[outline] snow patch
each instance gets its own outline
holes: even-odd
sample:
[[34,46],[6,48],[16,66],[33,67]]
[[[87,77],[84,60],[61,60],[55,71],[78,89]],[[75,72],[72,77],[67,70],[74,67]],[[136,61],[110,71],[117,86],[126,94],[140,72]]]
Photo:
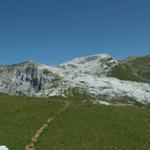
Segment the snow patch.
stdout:
[[111,105],[110,103],[103,101],[98,101],[99,104],[108,105],[106,106]]

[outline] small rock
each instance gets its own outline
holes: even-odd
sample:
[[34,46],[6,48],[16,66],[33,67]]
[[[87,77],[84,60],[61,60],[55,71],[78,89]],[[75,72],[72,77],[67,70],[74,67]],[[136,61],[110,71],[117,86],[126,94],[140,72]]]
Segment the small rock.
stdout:
[[1,147],[0,145],[0,150],[9,150],[6,146],[2,145]]

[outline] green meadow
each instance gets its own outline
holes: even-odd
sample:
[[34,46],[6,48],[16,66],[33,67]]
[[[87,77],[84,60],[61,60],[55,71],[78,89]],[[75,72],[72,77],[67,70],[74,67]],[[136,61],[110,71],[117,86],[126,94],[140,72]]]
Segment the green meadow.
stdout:
[[[70,99],[71,104],[66,110],[66,111],[56,117],[39,139],[35,146],[37,150],[134,150],[150,150],[150,107],[134,107],[128,106],[124,107],[112,106],[96,105],[79,101],[72,100]],[[0,95],[0,145],[4,144],[8,146],[10,150],[24,150],[24,146],[29,143],[31,138],[39,127],[51,116],[55,115],[56,112],[64,106],[64,99],[58,98],[45,99],[24,97],[11,96],[5,95]]]
[[11,96],[3,95],[4,94],[0,95],[0,145],[6,145],[11,150],[24,150],[25,145],[29,143],[31,138],[39,127],[47,120],[47,118],[51,116],[62,107],[63,107],[64,103],[62,102],[54,101],[50,101],[46,99],[40,99],[25,97]]

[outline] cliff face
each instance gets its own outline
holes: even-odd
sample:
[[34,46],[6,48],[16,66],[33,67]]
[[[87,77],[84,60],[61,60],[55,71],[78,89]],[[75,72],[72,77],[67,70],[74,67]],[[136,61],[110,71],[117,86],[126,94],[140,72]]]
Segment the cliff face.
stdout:
[[[0,92],[2,92],[17,95],[40,96],[45,97],[58,95],[61,96],[74,96],[74,94],[84,94],[88,95],[93,103],[123,103],[132,104],[137,101],[143,103],[150,103],[150,85],[141,81],[136,82],[127,77],[131,74],[133,74],[132,79],[137,79],[133,76],[140,77],[132,70],[123,70],[124,68],[120,62],[110,56],[106,54],[101,54],[99,55],[90,56],[86,57],[78,58],[55,67],[50,67],[32,62],[24,62],[19,64],[3,66],[0,66]],[[122,76],[128,78],[122,78]],[[117,70],[119,66],[119,71]]]
[[0,69],[0,91],[12,94],[22,95],[35,96],[37,92],[48,87],[48,83],[54,78],[54,75],[52,74],[48,76],[45,74],[43,69],[45,68],[46,70],[46,67],[41,65],[30,62],[24,62],[26,63],[16,64],[18,65],[1,66]]

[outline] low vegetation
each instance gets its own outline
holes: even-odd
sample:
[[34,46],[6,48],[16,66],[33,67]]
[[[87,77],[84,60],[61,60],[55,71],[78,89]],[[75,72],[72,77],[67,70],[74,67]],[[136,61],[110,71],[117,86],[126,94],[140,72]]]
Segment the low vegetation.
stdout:
[[145,56],[143,57],[136,57],[130,58],[126,60],[121,62],[120,64],[113,68],[110,74],[111,77],[113,77],[117,78],[121,80],[129,80],[133,81],[142,82],[150,83],[150,56]]
[[43,74],[47,75],[50,74],[54,74],[52,72],[46,69],[44,69],[43,72]]
[[121,80],[127,80],[139,82],[144,82],[144,80],[137,76],[132,69],[133,68],[126,64],[120,64],[118,65],[112,69],[111,73],[110,74],[111,77],[114,77]]
[[0,70],[0,73],[3,73],[3,70]]
[[70,107],[67,111],[56,119],[46,131],[43,135],[39,141],[36,146],[36,150],[40,150],[44,148],[46,150],[104,150],[134,150],[132,149],[141,150],[146,150],[150,149],[150,109],[148,108],[123,107],[110,106],[87,104],[75,101]]
[[67,94],[67,99],[75,101],[79,101],[86,100],[86,101],[91,99],[91,96],[86,93],[86,91],[82,91],[80,88],[76,87],[74,88],[69,88],[65,93],[66,96]]
[[[64,101],[71,100],[71,104],[67,110],[58,116],[56,118],[49,126],[44,132],[36,144],[36,150],[93,150],[134,150],[132,149],[141,150],[146,150],[150,149],[150,111],[149,106],[131,107],[128,106],[124,107],[97,105],[83,102],[80,100],[89,98],[85,95],[77,94],[76,100],[70,96],[68,100],[68,98],[56,97],[45,99],[40,99],[24,97],[9,96],[1,93],[0,98],[0,145],[6,144],[11,150],[23,150],[25,145],[30,142],[30,139],[34,134],[39,127],[51,116],[55,115],[56,112],[64,106]],[[78,90],[74,90],[73,93],[77,93]]]
[[150,84],[150,55],[142,57],[135,57],[137,58],[127,60],[127,62],[133,69],[134,67],[135,72],[143,79],[147,82],[149,82]]
[[0,94],[0,145],[4,145],[3,144],[8,146],[10,150],[23,150],[25,145],[29,143],[30,139],[34,134],[37,129],[51,116],[62,107],[63,107],[64,103],[57,100],[58,101],[50,101],[46,99],[40,99],[25,97],[9,96],[4,94]]

